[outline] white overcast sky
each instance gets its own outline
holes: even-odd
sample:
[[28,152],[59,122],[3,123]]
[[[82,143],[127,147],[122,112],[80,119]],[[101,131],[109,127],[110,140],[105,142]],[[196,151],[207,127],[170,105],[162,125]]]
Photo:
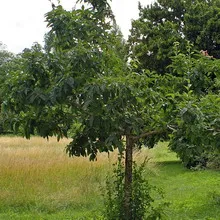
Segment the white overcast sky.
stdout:
[[[7,46],[7,49],[12,52],[17,53],[21,52],[25,48],[29,48],[35,42],[43,43],[44,34],[47,32],[44,14],[51,10],[51,3],[47,0],[0,0],[1,4],[0,9],[0,41]],[[131,19],[135,19],[138,18],[138,0],[112,0],[112,8],[114,13],[116,17],[117,22],[126,38],[129,33],[129,30],[131,26]],[[61,0],[61,4],[63,5],[65,9],[71,9],[75,4],[76,0]],[[149,4],[154,0],[139,0],[143,6]],[[56,2],[55,0],[52,2]]]

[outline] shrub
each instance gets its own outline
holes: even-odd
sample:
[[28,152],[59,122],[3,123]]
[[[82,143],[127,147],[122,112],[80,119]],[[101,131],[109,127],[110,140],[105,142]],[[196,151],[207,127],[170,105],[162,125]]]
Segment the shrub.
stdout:
[[[157,205],[152,195],[157,195],[161,199],[164,197],[161,191],[149,184],[149,183],[144,177],[144,173],[146,166],[146,160],[139,166],[135,163],[137,162],[133,162],[133,171],[132,194],[132,220],[157,219],[161,219],[164,214],[163,210],[167,203],[163,202]],[[104,196],[105,202],[104,219],[111,220],[125,220],[124,211],[124,179],[125,175],[124,170],[124,165],[120,156],[117,163],[118,164],[114,164],[113,174],[108,176],[106,182],[106,190]]]
[[219,152],[212,152],[214,153],[210,153],[208,157],[208,161],[207,166],[209,168],[216,169],[220,169],[220,156]]

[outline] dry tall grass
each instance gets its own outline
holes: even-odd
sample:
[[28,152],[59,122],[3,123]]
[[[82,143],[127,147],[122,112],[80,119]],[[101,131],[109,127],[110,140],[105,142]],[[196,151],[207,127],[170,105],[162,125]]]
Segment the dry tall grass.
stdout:
[[[32,137],[30,141],[19,137],[0,137],[0,219],[9,220],[13,219],[18,220],[25,219],[29,220],[36,219],[46,219],[50,220],[61,219],[71,219],[75,220],[92,219],[97,219],[101,215],[98,211],[102,206],[101,186],[104,185],[107,173],[112,171],[112,165],[117,159],[117,152],[111,153],[109,159],[107,154],[100,154],[97,161],[91,162],[86,158],[69,158],[65,151],[65,146],[70,142],[66,138],[57,143],[56,138],[52,138],[48,141],[38,137]],[[151,150],[144,149],[140,152],[135,153],[135,160],[139,163],[147,156],[151,158],[152,163],[148,163],[146,171],[146,176],[153,185],[161,187],[164,191],[166,196],[166,200],[172,202],[169,215],[170,219],[188,219],[189,216],[199,219],[208,219],[208,217],[220,216],[219,207],[212,204],[207,189],[211,189],[214,192],[219,192],[219,186],[218,182],[219,176],[215,171],[190,172],[184,169],[179,162],[174,153],[170,153],[167,149],[167,143],[160,143],[158,146]],[[151,175],[153,170],[155,175]]]
[[30,141],[19,137],[0,137],[0,209],[10,208],[21,209],[32,206],[38,209],[46,209],[51,211],[71,205],[77,206],[83,204],[88,204],[92,201],[85,202],[85,195],[97,193],[99,185],[103,181],[104,167],[106,168],[106,162],[104,163],[104,157],[102,157],[96,162],[90,163],[87,158],[69,158],[65,152],[65,145],[69,142],[66,138],[58,143],[55,138],[51,138],[49,141],[34,136]]
[[[67,208],[80,208],[94,206],[95,203],[101,203],[100,189],[104,182],[107,174],[112,168],[112,164],[117,160],[117,152],[112,153],[109,158],[107,154],[100,154],[96,162],[90,162],[88,158],[77,157],[69,158],[65,151],[65,146],[69,143],[69,139],[64,139],[59,142],[56,141],[56,138],[52,138],[48,141],[39,137],[34,137],[29,140],[19,137],[0,137],[0,212],[9,209],[14,209],[18,210],[33,209],[37,211],[46,211],[53,212]],[[145,153],[135,155],[137,161],[141,161],[149,153],[145,151]]]

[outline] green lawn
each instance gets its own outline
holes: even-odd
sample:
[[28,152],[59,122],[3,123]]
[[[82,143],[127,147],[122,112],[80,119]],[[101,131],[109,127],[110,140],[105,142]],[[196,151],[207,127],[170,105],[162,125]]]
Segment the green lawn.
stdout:
[[166,144],[161,145],[152,150],[155,154],[158,167],[158,173],[153,177],[151,177],[151,181],[153,185],[156,185],[161,187],[165,193],[165,198],[170,204],[169,208],[167,211],[167,219],[187,220],[190,219],[220,219],[220,172],[212,170],[194,171],[184,168],[180,162],[176,158],[174,153],[169,153],[165,145]]
[[[111,164],[116,160],[117,154],[115,153],[109,158],[104,154],[99,156],[97,162],[89,162],[87,158],[69,158],[65,153],[64,148],[69,140],[64,140],[59,143],[54,139],[48,141],[35,137],[30,141],[14,137],[0,137],[0,220],[9,220],[24,219],[31,220],[46,219],[50,220],[61,219],[99,219],[103,203],[101,194],[107,173],[111,170]],[[137,161],[141,161],[147,154],[151,159],[145,174],[151,184],[156,185],[164,191],[165,201],[170,203],[169,207],[165,209],[166,219],[176,220],[199,219],[220,219],[220,172],[212,170],[196,171],[192,171],[185,169],[173,153],[170,153],[167,149],[166,143],[162,143],[152,150],[144,150],[136,155]]]

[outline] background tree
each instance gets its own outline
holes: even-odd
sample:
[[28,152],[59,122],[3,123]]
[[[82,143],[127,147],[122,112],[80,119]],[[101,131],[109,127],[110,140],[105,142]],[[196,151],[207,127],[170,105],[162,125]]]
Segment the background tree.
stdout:
[[0,65],[2,65],[7,62],[11,60],[14,56],[15,55],[7,50],[7,46],[5,45],[1,42],[0,43]]
[[214,0],[210,1],[199,0],[194,2],[196,3],[194,5],[193,1],[186,9],[184,17],[184,27],[183,32],[186,37],[190,42],[194,44],[196,49],[201,50],[207,50],[210,55],[216,58],[220,58],[220,50],[219,33],[220,25],[219,21],[220,11],[220,6],[219,1]]
[[220,7],[219,2],[214,0],[209,1],[201,0],[189,0],[185,1],[169,0],[158,0],[146,7],[139,6],[139,18],[132,22],[131,36],[129,38],[129,45],[132,52],[131,57],[137,58],[140,63],[140,68],[149,69],[149,70],[158,72],[163,74],[167,72],[167,67],[171,62],[170,58],[173,54],[173,42],[180,42],[181,51],[186,52],[186,42],[188,41],[193,44],[195,49],[199,51],[202,50],[207,50],[210,55],[218,58],[220,53],[219,48],[219,24],[218,19]]
[[5,82],[7,76],[8,64],[10,61],[14,59],[14,54],[8,51],[6,45],[0,42],[0,133],[2,133],[4,132],[3,125],[3,118],[1,106],[4,99],[4,94],[2,90],[3,85]]

